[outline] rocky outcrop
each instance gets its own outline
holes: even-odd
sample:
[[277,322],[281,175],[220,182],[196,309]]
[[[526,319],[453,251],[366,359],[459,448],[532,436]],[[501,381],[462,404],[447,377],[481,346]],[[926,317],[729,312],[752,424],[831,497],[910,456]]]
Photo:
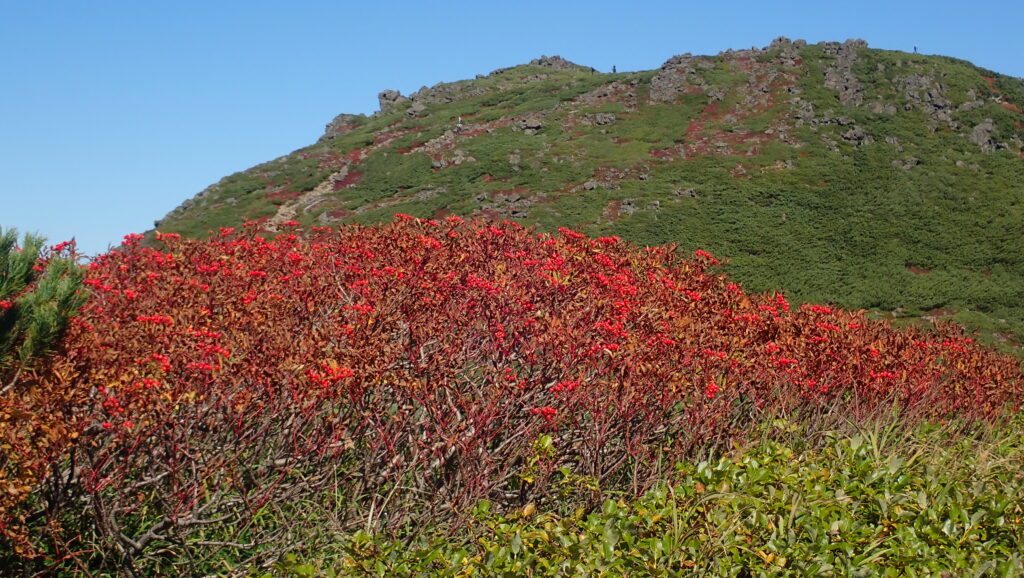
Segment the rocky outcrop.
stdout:
[[470,155],[466,151],[459,149],[455,149],[450,156],[440,156],[432,160],[431,165],[433,169],[442,169],[451,166],[458,166],[467,163],[476,162],[476,158]]
[[402,96],[400,91],[387,89],[378,94],[379,108],[378,114],[382,114],[387,112],[398,104],[410,101],[407,97]]
[[873,138],[861,127],[855,126],[842,134],[842,138],[856,146],[860,146],[873,143]]
[[598,106],[609,103],[620,103],[630,110],[634,110],[638,107],[636,87],[640,84],[639,79],[634,78],[626,82],[614,81],[596,88],[590,91],[573,98],[572,103],[576,105],[593,106]]
[[406,115],[410,117],[414,117],[419,116],[426,110],[426,106],[421,102],[414,102],[406,111]]
[[[790,100],[791,110],[791,118],[795,119],[796,126],[808,126],[816,131],[823,127],[830,125],[837,126],[839,130],[829,131],[833,136],[837,135],[847,143],[856,146],[872,144],[875,140],[864,128],[856,124],[853,118],[845,115],[835,116],[833,109],[827,109],[822,114],[818,115],[812,103],[797,97]],[[836,141],[827,134],[821,134],[821,140],[831,149],[838,150]]]
[[971,88],[966,94],[967,100],[959,105],[957,108],[958,111],[969,111],[984,106],[984,101],[980,99],[976,90]]
[[815,107],[812,102],[806,101],[799,97],[794,97],[790,102],[792,110],[791,116],[795,121],[796,126],[802,126],[805,124],[813,124],[816,118]]
[[798,66],[801,62],[800,50],[806,46],[806,41],[800,39],[793,41],[783,36],[774,39],[765,50],[770,51],[779,50],[779,54],[775,57],[774,61],[779,64],[785,67],[793,67]]
[[574,70],[587,68],[556,55],[550,57],[542,55],[540,58],[530,61],[529,65],[549,67],[558,70]]
[[973,128],[969,137],[970,141],[980,146],[983,152],[993,152],[998,146],[993,137],[995,130],[995,126],[994,121],[990,118],[988,118]]
[[882,115],[893,115],[897,113],[897,107],[892,102],[883,101],[880,96],[878,99],[873,101],[866,105],[867,107],[872,113]]
[[858,49],[867,48],[867,43],[859,39],[850,39],[841,44],[833,42],[822,43],[825,53],[836,56],[834,62],[825,71],[825,87],[838,91],[840,103],[847,107],[860,106],[863,102],[864,89],[857,77],[853,72],[853,67],[859,58]]
[[[592,70],[591,68],[582,66],[574,63],[559,56],[548,56],[542,55],[541,57],[530,61],[529,65],[545,67],[551,68],[555,70]],[[504,74],[518,67],[505,67],[494,70],[490,74],[491,76]]]
[[[1010,144],[996,140],[995,136],[997,131],[995,123],[991,118],[987,118],[973,128],[968,136],[969,140],[979,146],[983,152],[987,153],[1010,148]],[[1019,151],[1024,151],[1024,145],[1024,141],[1015,135],[1008,139],[1014,149]],[[1024,158],[1024,152],[1020,155]]]
[[518,190],[500,191],[479,194],[475,199],[480,205],[479,212],[488,213],[501,218],[524,219],[529,217],[528,209],[535,204],[535,200],[531,197],[525,189],[516,189]]
[[324,135],[320,137],[319,141],[322,142],[346,134],[350,132],[359,126],[360,122],[366,118],[364,115],[340,114],[329,123],[326,126]]
[[531,135],[537,134],[543,127],[544,123],[540,115],[531,115],[517,121],[513,126],[513,130],[520,130],[524,132],[524,134]]
[[956,127],[951,114],[954,109],[952,102],[945,96],[949,86],[939,83],[934,77],[924,74],[912,74],[897,77],[894,81],[895,87],[908,102],[905,109],[916,108],[925,112],[934,120]]
[[587,114],[580,120],[581,124],[599,126],[606,126],[614,124],[617,119],[616,115],[611,113],[597,113],[593,114]]
[[905,159],[901,159],[893,160],[891,164],[895,167],[907,171],[918,165],[922,162],[917,158],[912,156]]
[[657,212],[661,210],[661,203],[657,200],[649,200],[641,207],[641,199],[628,198],[623,200],[619,203],[618,212],[622,215],[627,216],[632,215],[641,210]]
[[439,104],[446,104],[470,98],[481,96],[487,92],[486,90],[474,82],[461,82],[459,83],[439,83],[429,88],[424,86],[408,97],[415,103],[420,103],[424,105]]
[[674,56],[668,60],[660,67],[659,71],[652,79],[650,85],[650,102],[673,102],[678,95],[688,92],[706,90],[706,84],[699,71],[706,70],[714,67],[713,62],[707,57],[688,54]]

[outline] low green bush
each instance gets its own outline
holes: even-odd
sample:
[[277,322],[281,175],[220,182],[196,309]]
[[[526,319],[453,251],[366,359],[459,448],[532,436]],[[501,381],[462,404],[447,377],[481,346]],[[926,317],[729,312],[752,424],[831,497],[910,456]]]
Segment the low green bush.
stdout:
[[[611,496],[595,508],[537,510],[532,504],[511,515],[495,515],[486,501],[477,506],[469,531],[448,537],[438,527],[432,537],[409,542],[377,538],[362,531],[339,537],[339,543],[305,557],[290,555],[278,564],[277,571],[290,576],[668,576],[692,575],[737,576],[914,576],[969,575],[1014,576],[1024,571],[1024,475],[1018,466],[1024,456],[1021,424],[964,437],[947,427],[925,426],[910,432],[885,424],[826,437],[823,446],[809,446],[802,428],[781,419],[765,430],[764,440],[709,459],[679,464],[674,479],[636,498]],[[566,476],[560,481],[577,494],[586,492],[585,485]]]

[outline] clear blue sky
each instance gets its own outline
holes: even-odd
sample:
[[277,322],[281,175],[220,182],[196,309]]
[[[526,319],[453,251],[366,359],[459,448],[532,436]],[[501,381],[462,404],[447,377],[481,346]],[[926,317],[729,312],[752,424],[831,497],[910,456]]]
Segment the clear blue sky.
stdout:
[[53,242],[76,237],[85,253],[94,254],[119,243],[124,234],[151,229],[153,221],[222,177],[313,143],[336,113],[373,113],[378,92],[389,87],[407,94],[424,85],[463,79],[545,55],[558,55],[601,70],[655,69],[675,53],[713,54],[729,48],[763,47],[779,35],[811,42],[864,38],[872,47],[954,56],[1005,74],[1024,77],[1020,23],[1024,21],[1024,2],[881,1],[699,1],[616,2],[612,1],[414,2],[282,1],[0,0],[0,225],[44,234]]

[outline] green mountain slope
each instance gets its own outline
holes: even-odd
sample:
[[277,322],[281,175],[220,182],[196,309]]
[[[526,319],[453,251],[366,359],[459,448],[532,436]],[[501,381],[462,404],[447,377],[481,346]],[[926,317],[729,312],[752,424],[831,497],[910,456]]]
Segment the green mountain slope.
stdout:
[[309,225],[382,221],[399,212],[426,218],[478,214],[536,225],[544,231],[567,225],[593,235],[616,235],[642,244],[676,243],[687,249],[704,248],[729,261],[727,270],[750,290],[784,289],[795,299],[877,310],[899,317],[951,318],[983,329],[985,336],[1013,347],[1024,329],[1024,80],[1001,75],[953,58],[870,49],[861,41],[810,45],[781,38],[762,50],[727,51],[715,56],[676,56],[654,71],[602,74],[554,56],[468,80],[425,88],[406,98],[391,90],[380,94],[381,110],[372,116],[339,115],[316,144],[223,179],[156,222],[158,230],[196,236],[252,218],[271,231],[290,219]]

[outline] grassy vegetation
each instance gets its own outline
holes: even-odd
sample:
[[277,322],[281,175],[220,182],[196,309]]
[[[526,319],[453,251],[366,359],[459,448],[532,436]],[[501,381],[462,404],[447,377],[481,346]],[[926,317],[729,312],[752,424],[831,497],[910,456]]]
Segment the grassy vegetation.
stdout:
[[[412,540],[390,539],[358,531],[320,540],[316,548],[291,554],[279,563],[275,572],[290,576],[668,576],[691,575],[740,576],[900,576],[967,575],[1014,576],[1024,572],[1024,475],[1018,466],[1024,458],[1021,422],[966,435],[947,426],[925,426],[908,431],[883,421],[810,436],[805,426],[778,419],[763,430],[761,440],[700,460],[676,464],[671,479],[638,497],[613,495],[593,506],[587,480],[557,475],[563,499],[538,507],[532,503],[512,514],[495,514],[487,501],[479,503],[467,528],[452,536],[440,528],[427,529]],[[543,436],[537,446],[543,452]]]

